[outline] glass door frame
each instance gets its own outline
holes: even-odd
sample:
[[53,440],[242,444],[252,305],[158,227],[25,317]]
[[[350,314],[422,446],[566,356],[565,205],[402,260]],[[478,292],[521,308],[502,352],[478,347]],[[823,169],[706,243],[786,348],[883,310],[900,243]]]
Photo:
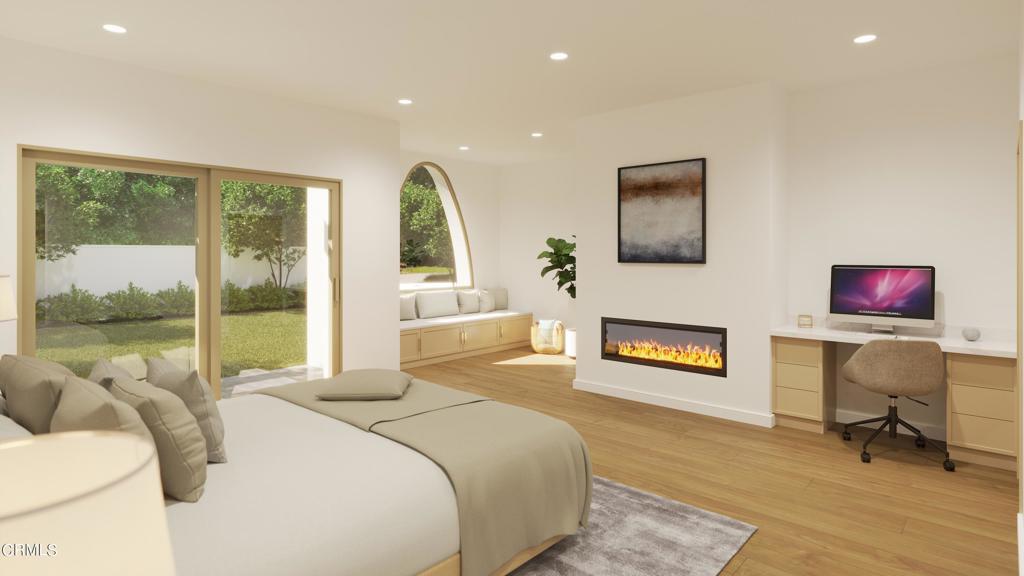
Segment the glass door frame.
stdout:
[[342,184],[341,180],[131,157],[34,146],[18,145],[17,152],[18,203],[17,208],[18,277],[17,281],[18,307],[17,354],[32,355],[36,354],[36,259],[35,254],[36,166],[40,163],[151,174],[196,178],[196,255],[195,259],[196,329],[195,337],[197,369],[209,382],[217,398],[221,398],[220,385],[220,263],[221,246],[220,237],[220,181],[226,179],[328,189],[330,194],[330,275],[332,283],[331,354],[334,374],[340,372],[342,365],[342,275]]

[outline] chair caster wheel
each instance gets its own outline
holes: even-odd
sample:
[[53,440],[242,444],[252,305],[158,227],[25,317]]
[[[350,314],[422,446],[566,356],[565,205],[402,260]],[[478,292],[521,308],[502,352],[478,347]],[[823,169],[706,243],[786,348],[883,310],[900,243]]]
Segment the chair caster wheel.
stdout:
[[853,438],[850,432],[844,430],[842,433],[842,439],[845,441],[849,441]]
[[955,463],[951,460],[947,458],[943,462],[943,467],[945,471],[951,472],[955,471]]
[[915,446],[920,449],[922,449],[926,448],[926,442],[924,438],[919,436],[915,438]]
[[861,461],[864,463],[870,463],[871,461],[871,456],[868,452],[864,451],[861,454]]

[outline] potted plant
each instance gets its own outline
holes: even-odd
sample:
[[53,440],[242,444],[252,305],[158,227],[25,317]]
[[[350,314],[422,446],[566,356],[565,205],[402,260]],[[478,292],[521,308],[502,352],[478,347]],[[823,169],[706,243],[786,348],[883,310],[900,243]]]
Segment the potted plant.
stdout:
[[[555,272],[553,277],[557,284],[556,290],[560,291],[564,288],[573,300],[576,296],[576,261],[575,252],[576,246],[575,235],[572,235],[573,241],[552,237],[547,239],[546,243],[549,249],[541,252],[537,258],[549,262],[541,271],[541,277],[546,277],[550,272]],[[565,355],[576,358],[576,328],[565,329]]]

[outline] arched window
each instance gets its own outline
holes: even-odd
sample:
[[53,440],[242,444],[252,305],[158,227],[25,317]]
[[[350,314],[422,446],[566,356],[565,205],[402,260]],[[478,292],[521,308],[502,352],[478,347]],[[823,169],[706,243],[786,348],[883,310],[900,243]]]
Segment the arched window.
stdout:
[[459,205],[449,179],[441,167],[427,161],[412,167],[402,186],[400,200],[400,290],[409,290],[473,287],[472,265],[468,240]]

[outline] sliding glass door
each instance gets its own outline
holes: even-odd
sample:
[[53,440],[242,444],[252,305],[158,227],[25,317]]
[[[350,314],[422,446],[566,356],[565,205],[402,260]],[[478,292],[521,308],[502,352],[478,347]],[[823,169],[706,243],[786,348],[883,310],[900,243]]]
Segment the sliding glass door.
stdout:
[[198,369],[223,396],[249,393],[264,387],[336,373],[340,368],[340,183],[307,178],[66,153],[22,150],[19,270],[20,317],[19,350],[64,364],[81,376],[87,376],[97,359],[105,358],[144,378],[146,358],[165,357],[187,370]]

